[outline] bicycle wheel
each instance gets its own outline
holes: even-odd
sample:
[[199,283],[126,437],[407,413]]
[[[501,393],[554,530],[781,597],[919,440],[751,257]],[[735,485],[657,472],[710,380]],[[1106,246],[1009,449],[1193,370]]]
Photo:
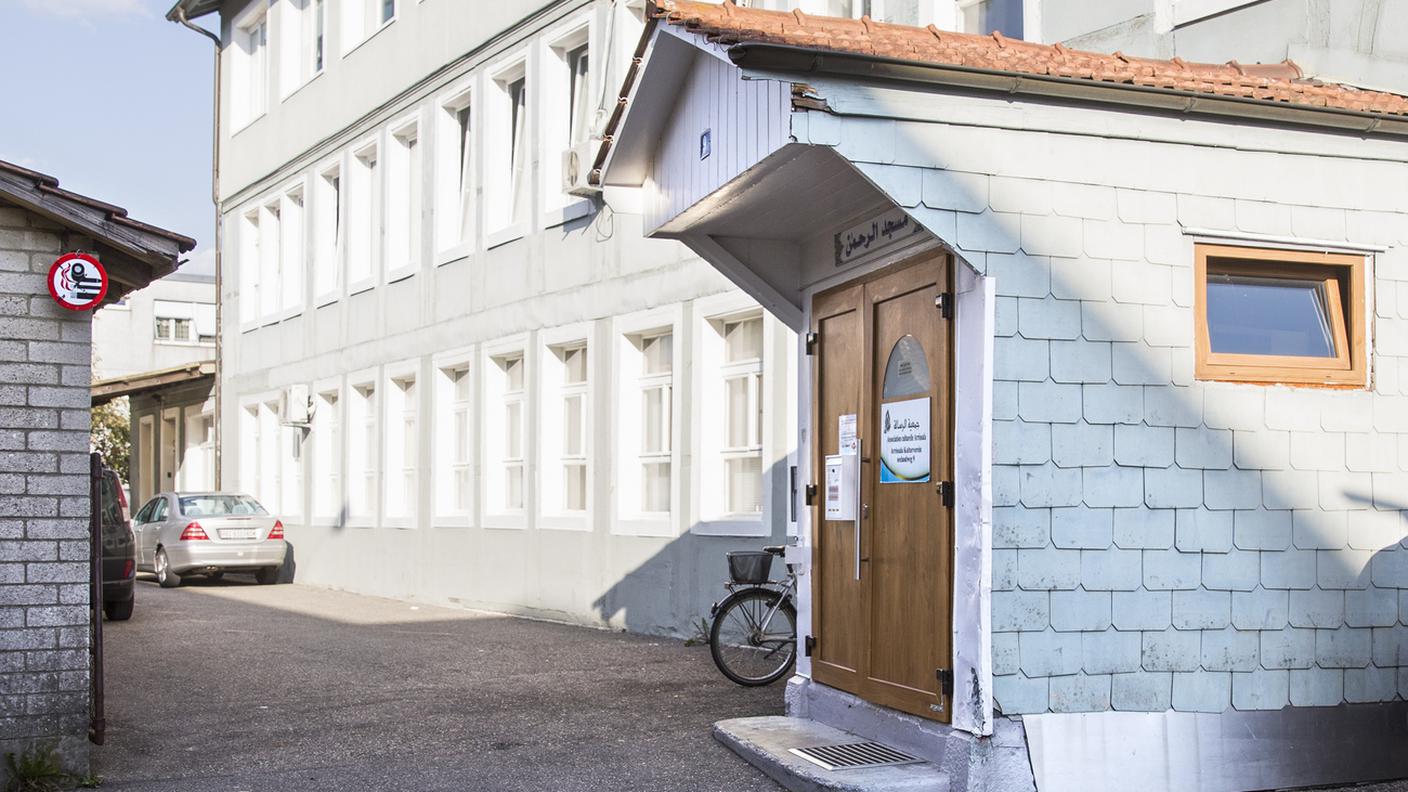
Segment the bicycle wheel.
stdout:
[[796,614],[790,597],[773,610],[780,597],[778,592],[763,588],[749,588],[738,591],[721,603],[713,623],[710,636],[711,654],[720,671],[736,684],[747,686],[762,686],[776,681],[787,674],[796,659]]

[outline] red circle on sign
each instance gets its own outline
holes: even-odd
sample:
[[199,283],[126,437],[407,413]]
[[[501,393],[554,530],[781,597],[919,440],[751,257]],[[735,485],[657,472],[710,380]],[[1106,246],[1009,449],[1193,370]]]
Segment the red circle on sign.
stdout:
[[108,291],[109,281],[105,268],[95,257],[82,253],[68,253],[58,258],[51,266],[47,281],[50,294],[59,305],[69,310],[78,311],[88,310],[101,303]]

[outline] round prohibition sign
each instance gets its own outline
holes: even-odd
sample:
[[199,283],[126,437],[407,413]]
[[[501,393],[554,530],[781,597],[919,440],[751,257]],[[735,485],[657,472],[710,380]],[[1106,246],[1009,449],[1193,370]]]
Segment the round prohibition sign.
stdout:
[[82,311],[96,307],[106,296],[109,286],[108,274],[102,264],[93,256],[82,253],[69,253],[61,256],[51,265],[48,278],[48,287],[52,297],[59,305],[69,310]]

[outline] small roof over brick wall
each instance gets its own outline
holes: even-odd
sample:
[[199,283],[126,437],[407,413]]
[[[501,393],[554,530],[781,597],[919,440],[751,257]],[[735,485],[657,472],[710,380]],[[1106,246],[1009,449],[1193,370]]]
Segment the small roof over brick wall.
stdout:
[[61,226],[76,237],[73,247],[82,246],[98,254],[111,280],[107,302],[117,301],[124,295],[176,270],[180,263],[180,256],[194,248],[196,243],[192,238],[132,219],[123,208],[61,188],[56,178],[0,160],[0,205],[11,204],[43,217]]

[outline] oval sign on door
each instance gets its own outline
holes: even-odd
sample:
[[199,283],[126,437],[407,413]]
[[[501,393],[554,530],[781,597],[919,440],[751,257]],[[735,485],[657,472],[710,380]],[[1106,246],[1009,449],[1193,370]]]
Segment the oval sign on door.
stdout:
[[[880,479],[882,483],[921,483],[930,481],[930,373],[923,347],[912,335],[905,335],[896,342],[889,356],[882,391],[882,399],[901,399],[881,404],[881,462]],[[901,398],[925,394],[919,398]]]

